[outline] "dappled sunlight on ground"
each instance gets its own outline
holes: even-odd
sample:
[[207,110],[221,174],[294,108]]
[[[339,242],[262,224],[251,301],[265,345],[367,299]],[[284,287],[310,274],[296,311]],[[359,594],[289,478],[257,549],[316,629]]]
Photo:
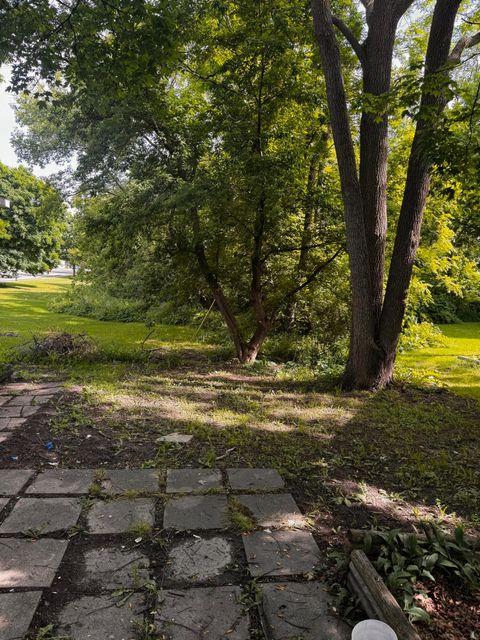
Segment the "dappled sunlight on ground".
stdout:
[[[86,388],[99,423],[107,422],[119,439],[117,455],[121,456],[127,445],[142,451],[148,466],[261,466],[278,468],[284,475],[302,507],[321,527],[332,521],[334,526],[355,527],[383,523],[392,526],[410,527],[424,519],[436,519],[450,525],[463,520],[470,528],[480,521],[480,471],[478,467],[478,444],[480,440],[480,423],[475,405],[447,393],[430,393],[413,389],[407,390],[393,389],[376,394],[366,393],[338,394],[315,388],[315,384],[281,380],[275,375],[253,375],[231,364],[220,367],[205,363],[194,368],[182,366],[147,375],[129,376],[114,387],[95,384]],[[195,436],[190,445],[182,447],[156,442],[159,437],[175,430]]]

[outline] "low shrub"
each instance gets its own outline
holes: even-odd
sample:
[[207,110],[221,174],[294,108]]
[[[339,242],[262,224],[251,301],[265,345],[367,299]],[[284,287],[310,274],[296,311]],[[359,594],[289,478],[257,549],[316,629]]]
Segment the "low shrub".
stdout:
[[[473,592],[480,587],[480,551],[465,536],[462,527],[456,527],[453,537],[433,523],[423,523],[425,538],[412,534],[404,533],[397,529],[386,532],[376,530],[374,535],[381,538],[382,542],[379,552],[374,555],[374,565],[384,579],[386,585],[397,598],[411,621],[420,620],[428,623],[431,617],[419,604],[417,597],[421,592],[417,586],[419,582],[435,582],[435,576],[442,574],[449,579],[465,586]],[[371,543],[373,535],[367,534],[365,541],[365,550],[368,555],[372,555]]]
[[445,338],[439,328],[429,322],[410,323],[404,328],[400,338],[399,349],[400,352],[405,352],[423,348],[446,346]]
[[54,297],[49,304],[49,309],[54,312],[94,318],[100,320],[124,322],[145,321],[146,311],[144,303],[137,301],[117,298],[112,296],[105,292],[96,290],[87,285],[76,285],[64,294]]
[[311,335],[297,335],[291,334],[278,334],[269,338],[264,349],[265,356],[285,362],[292,366],[296,366],[312,368],[319,373],[332,374],[337,375],[343,369],[347,357],[348,345],[347,339],[340,339],[332,344],[327,344],[318,337]]

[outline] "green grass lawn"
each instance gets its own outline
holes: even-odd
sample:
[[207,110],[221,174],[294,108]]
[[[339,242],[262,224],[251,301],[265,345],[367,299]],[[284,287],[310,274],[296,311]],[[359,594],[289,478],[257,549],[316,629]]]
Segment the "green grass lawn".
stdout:
[[[19,337],[0,336],[0,360],[8,360],[15,348],[32,340],[33,336],[41,336],[52,330],[89,334],[112,359],[120,361],[134,358],[139,353],[143,341],[149,331],[144,324],[101,321],[89,318],[51,312],[48,307],[51,297],[67,290],[71,283],[70,278],[38,278],[40,279],[19,281],[0,285],[0,333],[15,332]],[[161,325],[156,327],[145,346],[149,349],[158,348],[168,350],[185,349],[208,350],[210,346],[196,339],[194,327]],[[77,368],[83,368],[80,363]],[[96,367],[91,367],[94,373]]]
[[456,393],[463,396],[475,398],[480,401],[480,366],[461,359],[457,356],[468,356],[480,359],[480,323],[464,323],[452,325],[440,325],[441,330],[445,337],[445,346],[423,349],[403,354],[399,357],[399,364],[410,368],[426,377],[430,376]]
[[[0,285],[0,333],[17,332],[19,337],[0,336],[0,359],[7,359],[13,348],[31,340],[33,335],[40,336],[51,330],[58,330],[76,333],[83,332],[93,337],[106,352],[111,360],[118,361],[114,366],[107,367],[103,364],[87,365],[91,375],[108,376],[111,381],[122,375],[124,368],[119,362],[133,358],[138,352],[148,331],[143,323],[128,323],[112,322],[51,312],[48,307],[51,297],[67,290],[71,283],[70,278],[40,278]],[[401,354],[398,361],[404,375],[405,367],[415,373],[415,379],[432,379],[460,395],[480,400],[480,367],[458,358],[458,355],[480,357],[480,323],[465,323],[454,325],[441,325],[441,330],[445,337],[445,346]],[[172,351],[189,349],[208,352],[213,346],[200,341],[193,327],[160,325],[156,327],[146,346],[150,348],[159,348]],[[85,363],[74,366],[81,378],[86,372]]]

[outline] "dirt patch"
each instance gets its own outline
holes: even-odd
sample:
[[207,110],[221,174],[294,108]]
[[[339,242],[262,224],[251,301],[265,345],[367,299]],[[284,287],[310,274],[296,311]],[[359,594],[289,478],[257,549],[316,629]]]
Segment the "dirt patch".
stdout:
[[421,589],[425,592],[425,596],[418,596],[418,604],[426,609],[433,619],[430,626],[421,625],[421,634],[424,640],[441,640],[477,639],[480,626],[480,593],[475,594],[467,591],[462,585],[449,582],[444,578],[439,578],[435,584],[420,585]]

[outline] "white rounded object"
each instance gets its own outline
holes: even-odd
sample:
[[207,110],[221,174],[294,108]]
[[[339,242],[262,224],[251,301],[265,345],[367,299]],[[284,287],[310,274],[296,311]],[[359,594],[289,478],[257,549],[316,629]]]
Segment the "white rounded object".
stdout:
[[381,621],[370,619],[372,620],[365,620],[357,624],[352,631],[351,640],[398,640],[397,635],[390,626]]

